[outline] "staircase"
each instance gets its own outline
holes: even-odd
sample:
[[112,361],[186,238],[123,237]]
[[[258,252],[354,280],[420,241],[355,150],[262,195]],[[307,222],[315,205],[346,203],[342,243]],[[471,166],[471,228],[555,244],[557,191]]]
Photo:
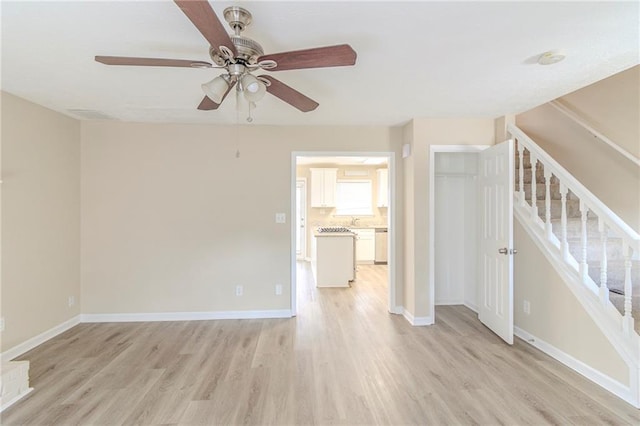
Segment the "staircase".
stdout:
[[629,387],[620,396],[640,408],[640,299],[640,235],[632,229],[516,126],[508,125],[508,132],[516,144],[514,214],[546,256],[572,292],[628,366],[629,372]]
[[[599,218],[590,210],[587,214],[586,228],[587,244],[587,267],[588,275],[598,288],[608,289],[610,301],[620,314],[624,316],[624,309],[625,259],[623,253],[623,239],[614,235],[611,229],[607,231],[604,240],[607,255],[603,257],[603,234],[599,228]],[[567,235],[568,251],[575,261],[582,258],[582,222],[579,198],[569,190],[566,194]],[[561,229],[562,198],[559,179],[552,174],[550,181],[550,215],[552,232],[559,242],[562,238]],[[640,260],[632,259],[631,264],[632,300],[632,312],[636,313],[634,317],[634,329],[640,332]],[[546,193],[544,167],[541,162],[536,162],[536,205],[539,219],[544,222],[546,218]],[[530,151],[524,148],[522,161],[524,198],[529,205],[531,205],[533,175]],[[519,171],[521,166],[518,152],[516,148],[516,178],[515,187],[518,188]]]

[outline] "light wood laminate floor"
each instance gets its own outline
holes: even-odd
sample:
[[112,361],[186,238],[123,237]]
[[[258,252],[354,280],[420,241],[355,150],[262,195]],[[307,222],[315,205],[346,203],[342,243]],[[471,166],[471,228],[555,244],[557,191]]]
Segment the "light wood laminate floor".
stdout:
[[31,382],[36,390],[1,415],[2,425],[179,424],[273,424],[277,425],[320,424],[366,425],[375,424],[536,424],[640,424],[639,411],[518,339],[511,348],[486,329],[469,309],[459,306],[437,307],[437,324],[429,327],[411,327],[403,317],[387,313],[386,266],[362,266],[352,289],[315,289],[307,264],[298,264],[299,288],[299,316],[292,319],[198,321],[182,322],[81,324],[20,357],[31,361]]

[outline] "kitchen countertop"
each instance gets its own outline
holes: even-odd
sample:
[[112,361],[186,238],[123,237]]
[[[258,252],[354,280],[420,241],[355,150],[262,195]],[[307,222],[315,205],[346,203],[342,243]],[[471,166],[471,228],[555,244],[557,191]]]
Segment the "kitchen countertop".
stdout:
[[317,229],[314,233],[315,238],[316,237],[345,237],[343,236],[353,237],[356,235],[355,234],[351,232],[318,232]]
[[351,229],[387,229],[389,225],[344,225],[340,224],[338,225],[316,225],[316,229],[318,227],[343,227]]

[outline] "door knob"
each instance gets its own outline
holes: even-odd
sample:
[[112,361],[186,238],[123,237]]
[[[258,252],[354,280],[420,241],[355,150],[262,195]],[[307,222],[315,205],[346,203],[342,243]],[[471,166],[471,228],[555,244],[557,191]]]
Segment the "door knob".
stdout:
[[497,251],[501,254],[503,254],[507,255],[508,253],[508,249],[506,248],[501,248]]

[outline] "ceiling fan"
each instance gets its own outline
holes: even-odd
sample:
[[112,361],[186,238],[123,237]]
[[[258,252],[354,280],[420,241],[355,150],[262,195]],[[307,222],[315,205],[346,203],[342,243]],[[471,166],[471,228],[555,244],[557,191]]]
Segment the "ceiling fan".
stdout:
[[251,105],[262,98],[266,92],[304,112],[315,110],[319,104],[303,94],[269,75],[254,76],[253,72],[259,70],[278,71],[311,68],[350,66],[355,64],[357,54],[348,44],[320,47],[265,55],[260,44],[240,33],[252,22],[252,16],[246,9],[236,6],[229,7],[224,10],[224,18],[235,33],[228,34],[207,0],[173,0],[210,44],[209,53],[215,66],[208,62],[191,60],[108,56],[96,56],[95,61],[108,65],[151,66],[204,68],[221,68],[226,72],[201,86],[206,95],[197,107],[200,110],[216,110],[235,85],[238,98],[242,95]]

